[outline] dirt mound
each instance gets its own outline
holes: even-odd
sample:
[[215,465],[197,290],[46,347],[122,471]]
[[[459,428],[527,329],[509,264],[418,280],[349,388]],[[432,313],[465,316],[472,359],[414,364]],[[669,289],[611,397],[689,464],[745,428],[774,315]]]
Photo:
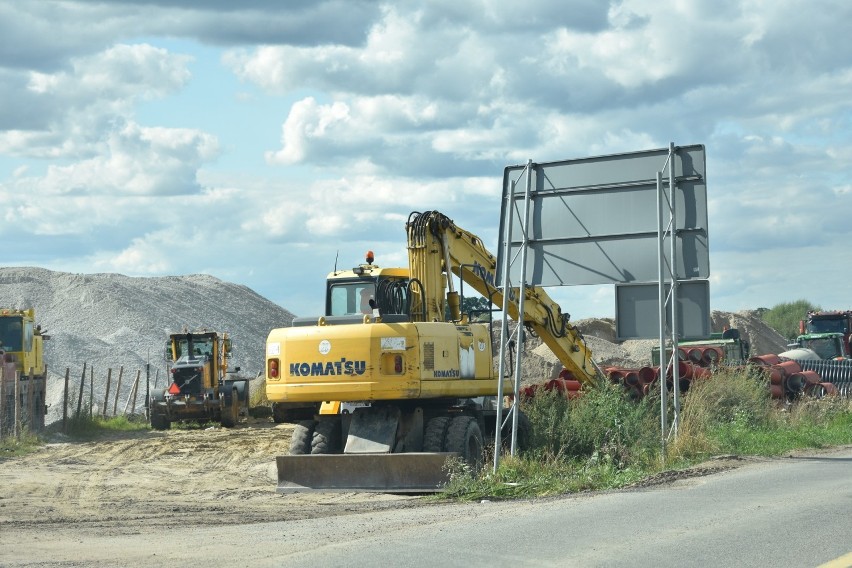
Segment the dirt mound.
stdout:
[[[637,368],[651,363],[651,353],[653,348],[659,346],[659,339],[616,340],[615,321],[611,318],[588,318],[573,323],[583,336],[588,347],[592,352],[594,361],[602,368],[609,367]],[[720,332],[726,329],[738,329],[742,338],[750,343],[751,355],[783,352],[786,348],[786,339],[762,320],[756,310],[735,312],[713,311],[711,315],[711,331]],[[537,337],[527,335],[525,349],[522,355],[522,383],[527,384],[545,381],[558,375],[563,367],[548,347]],[[499,322],[495,326],[496,345],[499,346]],[[510,329],[514,329],[514,323],[510,323]]]

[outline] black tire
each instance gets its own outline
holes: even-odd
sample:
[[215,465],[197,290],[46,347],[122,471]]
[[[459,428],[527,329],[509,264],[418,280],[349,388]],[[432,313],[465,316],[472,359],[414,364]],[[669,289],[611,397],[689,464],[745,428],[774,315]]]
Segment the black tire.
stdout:
[[162,431],[170,429],[171,423],[165,414],[162,414],[158,412],[152,412],[150,416],[151,426],[153,429]]
[[481,430],[478,423],[473,416],[455,416],[448,427],[446,438],[446,451],[458,453],[460,457],[471,469],[475,473],[481,469],[483,462],[483,454],[484,444]]
[[424,431],[423,448],[423,452],[441,452],[446,451],[445,447],[447,430],[450,424],[450,417],[444,416],[440,416],[429,420]]
[[532,424],[528,416],[524,412],[519,410],[518,419],[517,448],[519,451],[523,452],[531,449],[533,436]]
[[221,423],[223,427],[230,428],[235,427],[239,419],[239,406],[240,406],[237,389],[233,388],[231,393],[230,404],[223,408],[221,414]]
[[289,455],[303,455],[311,453],[311,445],[314,429],[316,425],[316,421],[312,420],[307,420],[296,423],[292,434]]
[[336,420],[319,420],[316,425],[311,440],[311,454],[326,454],[339,453],[341,436],[340,423]]
[[273,421],[277,424],[283,423],[287,422],[288,414],[286,409],[281,405],[277,403],[272,403],[272,415]]
[[[520,453],[530,449],[533,442],[532,438],[533,434],[532,429],[532,425],[527,415],[522,411],[518,409],[518,422],[517,443],[516,448]],[[501,441],[504,451],[509,451],[511,447],[512,421],[510,420],[501,431]]]

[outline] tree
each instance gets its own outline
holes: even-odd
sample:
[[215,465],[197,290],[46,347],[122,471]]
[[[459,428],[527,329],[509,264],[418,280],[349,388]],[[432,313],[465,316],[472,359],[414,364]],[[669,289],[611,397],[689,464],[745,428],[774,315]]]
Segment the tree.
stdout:
[[806,318],[808,310],[820,310],[821,308],[803,299],[788,303],[782,303],[762,312],[760,315],[765,323],[789,340],[794,340],[799,333],[799,322]]
[[[473,321],[481,321],[487,319],[486,311],[490,311],[491,305],[487,299],[481,296],[466,296],[462,298],[460,309],[463,314],[468,314]],[[447,306],[445,312],[445,317],[450,320],[449,306]]]
[[462,313],[466,313],[470,315],[473,320],[487,317],[486,314],[492,307],[489,301],[485,298],[481,296],[477,297],[469,296],[462,299],[461,308]]

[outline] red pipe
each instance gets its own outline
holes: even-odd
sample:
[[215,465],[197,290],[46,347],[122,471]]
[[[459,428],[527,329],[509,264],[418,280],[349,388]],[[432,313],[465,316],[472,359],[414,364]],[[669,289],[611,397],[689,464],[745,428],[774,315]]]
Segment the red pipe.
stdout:
[[709,347],[703,350],[701,361],[707,366],[715,365],[722,361],[724,357],[724,353],[722,349],[715,347]]
[[788,360],[776,364],[773,366],[780,369],[783,375],[788,376],[802,371],[802,369],[798,362],[794,360]]
[[703,354],[703,349],[696,347],[697,348],[692,348],[688,350],[688,359],[693,363],[697,364],[701,362]]
[[623,378],[624,384],[631,387],[634,387],[640,384],[640,380],[638,371],[632,370],[627,370]]
[[781,362],[780,356],[773,354],[766,354],[764,355],[756,356],[749,358],[749,363],[751,363],[760,366],[768,366],[777,364]]
[[650,384],[656,381],[659,377],[659,367],[652,367],[644,366],[639,369],[638,373],[640,381],[644,384]]
[[783,387],[780,385],[772,384],[770,387],[770,392],[771,398],[776,399],[781,399],[785,398]]

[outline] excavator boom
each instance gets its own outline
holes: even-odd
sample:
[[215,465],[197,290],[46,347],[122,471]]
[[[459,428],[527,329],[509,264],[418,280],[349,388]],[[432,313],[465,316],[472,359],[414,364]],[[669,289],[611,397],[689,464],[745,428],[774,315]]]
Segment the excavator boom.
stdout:
[[[444,287],[435,284],[436,275],[450,271],[499,308],[503,307],[503,292],[494,285],[497,260],[485,247],[477,236],[456,226],[452,220],[436,211],[413,213],[408,222],[409,263],[413,278],[432,283],[424,287],[435,292],[431,296],[424,299],[426,318],[443,318],[443,304],[446,298],[451,308],[459,303],[453,299],[454,290],[444,297]],[[603,375],[593,361],[591,352],[578,330],[569,323],[569,318],[540,286],[531,286],[524,289],[525,296],[523,318],[519,313],[519,288],[511,288],[507,314],[514,320],[522,322],[537,334],[575,379],[587,384],[596,380]],[[453,317],[461,318],[457,312]]]

